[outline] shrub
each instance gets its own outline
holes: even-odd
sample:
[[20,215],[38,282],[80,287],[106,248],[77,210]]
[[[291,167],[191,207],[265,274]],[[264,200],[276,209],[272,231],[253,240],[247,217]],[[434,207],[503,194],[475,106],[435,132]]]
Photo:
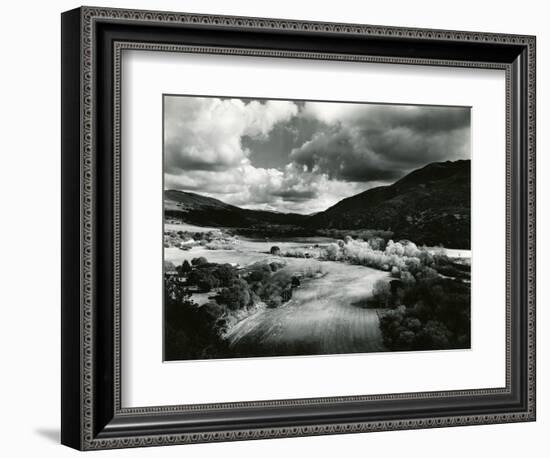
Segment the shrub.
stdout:
[[221,357],[227,356],[227,345],[220,335],[220,330],[217,324],[225,310],[216,304],[209,303],[199,307],[190,299],[191,295],[181,283],[177,281],[165,279],[165,355],[168,360],[185,359],[199,359]]
[[406,271],[401,271],[400,275],[400,279],[402,283],[406,286],[411,286],[415,284],[416,283],[416,279],[415,278],[410,272]]
[[204,257],[196,257],[191,260],[191,264],[194,266],[198,266],[203,264],[207,264],[208,262],[206,258]]
[[385,250],[385,254],[389,255],[393,255],[394,254],[398,256],[403,256],[405,252],[405,248],[402,244],[398,242],[396,243],[391,240],[390,240],[387,245]]
[[266,299],[266,303],[269,308],[276,308],[282,305],[283,303],[283,299],[281,295],[277,293],[273,293]]
[[440,349],[449,348],[450,344],[450,339],[452,338],[452,334],[442,322],[433,320],[429,320],[418,335],[418,345],[425,349]]
[[201,245],[205,246],[206,249],[211,250],[230,250],[235,249],[235,241],[231,240],[214,240],[205,244],[201,241]]
[[227,305],[228,309],[235,310],[251,305],[252,299],[252,295],[247,283],[243,280],[238,279],[229,287],[223,288],[216,297],[217,302]]
[[[320,251],[318,258],[322,260],[344,260],[354,264],[363,265],[386,271],[392,271],[394,276],[398,275],[397,270],[409,270],[413,275],[423,266],[423,262],[418,256],[405,256],[405,247],[401,242],[395,243],[391,240],[382,252],[373,248],[368,241],[350,239],[347,243],[341,244],[330,244]],[[424,251],[419,249],[411,242],[406,242],[409,255],[413,253],[419,256],[423,256],[423,259],[430,263],[431,259],[428,255],[423,255]],[[375,241],[374,245],[383,246]]]
[[436,270],[430,267],[425,267],[417,272],[416,277],[417,280],[426,280],[424,281],[434,280],[438,278],[439,276]]
[[211,269],[205,269],[195,269],[190,272],[187,279],[188,284],[192,285],[196,285],[200,290],[204,292],[208,292],[220,285],[220,281],[216,278]]
[[269,263],[270,270],[274,273],[286,265],[282,262],[278,262],[272,261],[274,262]]
[[265,263],[257,263],[251,266],[248,274],[246,279],[249,283],[253,283],[262,282],[269,278],[272,272],[269,264]]
[[404,256],[411,257],[418,257],[420,253],[420,251],[417,246],[413,242],[407,241],[406,242],[401,244],[404,246]]
[[220,264],[215,267],[213,271],[213,275],[218,279],[220,286],[227,287],[231,285],[238,277],[237,269],[228,264]]
[[370,246],[372,250],[380,251],[384,251],[386,248],[386,242],[383,238],[379,237],[374,237],[367,240],[369,245]]
[[339,251],[339,246],[336,244],[332,243],[327,246],[325,253],[326,259],[329,260],[335,261],[338,259]]
[[470,344],[470,289],[469,285],[457,280],[451,280],[434,275],[434,269],[424,266],[419,271],[416,278],[406,271],[401,272],[401,279],[391,281],[390,287],[391,297],[388,302],[396,309],[384,311],[380,318],[380,326],[383,336],[385,345],[392,350],[420,350],[462,348],[468,348]]
[[372,295],[368,305],[375,307],[386,308],[390,306],[392,297],[390,285],[386,280],[380,279],[375,282],[373,286]]
[[192,269],[191,265],[190,264],[187,260],[184,260],[182,264],[179,266],[178,271],[181,274],[185,274],[189,273]]

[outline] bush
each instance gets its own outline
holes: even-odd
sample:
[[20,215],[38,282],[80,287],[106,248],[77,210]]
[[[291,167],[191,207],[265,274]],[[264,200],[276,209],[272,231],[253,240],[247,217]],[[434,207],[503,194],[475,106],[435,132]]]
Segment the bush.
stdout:
[[417,280],[426,280],[424,281],[434,280],[438,278],[439,277],[438,272],[434,269],[430,267],[425,267],[417,272],[416,277]]
[[254,270],[249,273],[247,277],[247,281],[252,282],[263,282],[271,276],[271,267],[267,264],[262,264],[264,265],[255,266]]
[[204,292],[208,292],[215,288],[220,287],[220,281],[216,278],[211,269],[205,269],[195,269],[190,272],[187,278],[188,284],[192,285],[196,285],[200,290]]
[[[410,272],[401,271],[401,278],[390,282],[390,297],[388,301],[393,310],[385,310],[380,317],[380,326],[383,336],[385,345],[391,350],[423,350],[461,348],[470,348],[470,289],[469,285],[458,280],[451,280],[438,276],[434,269],[426,266],[418,270],[416,279]],[[373,297],[379,305],[382,301],[384,291],[377,287],[373,293]]]
[[191,260],[191,264],[194,266],[198,266],[209,263],[205,257],[196,257]]
[[386,242],[383,238],[379,237],[372,237],[374,238],[367,239],[368,243],[372,250],[380,251],[384,251],[386,248]]
[[442,349],[449,348],[451,339],[453,335],[445,325],[439,321],[429,320],[417,336],[417,345],[425,349]]
[[[338,261],[343,260],[355,264],[363,265],[386,271],[391,271],[393,276],[397,277],[400,270],[407,270],[414,275],[417,272],[425,265],[431,265],[433,259],[427,251],[419,249],[414,243],[406,241],[394,243],[391,239],[386,246],[383,239],[374,239],[369,242],[348,238],[346,243],[340,240],[337,244],[332,243],[320,251],[318,259],[325,260]],[[303,253],[286,254],[298,257],[302,257]],[[385,247],[385,252],[374,248]],[[414,254],[414,256],[407,256],[407,254]]]
[[326,259],[329,260],[335,261],[338,259],[339,251],[339,246],[336,244],[332,243],[327,246],[325,253]]
[[239,279],[233,283],[230,287],[223,288],[216,297],[216,301],[219,303],[226,304],[229,309],[234,310],[240,309],[252,305],[252,295],[247,283],[243,280]]
[[227,345],[220,335],[219,321],[224,312],[223,308],[212,302],[199,307],[191,299],[191,295],[188,291],[180,282],[165,278],[164,288],[165,308],[165,339],[164,344],[165,356],[167,360],[216,358],[227,356]]
[[404,256],[411,257],[418,257],[420,253],[420,251],[416,245],[412,242],[408,241],[401,242],[404,248]]
[[284,292],[291,288],[292,278],[288,272],[280,271],[273,274],[268,278],[265,278],[262,283],[255,283],[253,286],[254,290],[262,300],[266,303],[268,307],[275,308],[290,300],[291,294]]
[[381,279],[376,281],[373,287],[371,299],[368,302],[371,307],[386,308],[390,306],[392,297],[390,283],[383,279]]
[[212,273],[218,279],[220,286],[225,287],[229,287],[238,277],[237,269],[228,264],[220,264],[215,266]]
[[416,279],[415,278],[410,272],[406,271],[401,271],[400,275],[400,279],[403,284],[407,286],[412,286],[416,283]]
[[199,289],[204,292],[209,292],[213,289],[218,287],[219,285],[218,281],[212,276],[206,276],[198,281],[196,284]]
[[399,242],[395,243],[391,240],[390,240],[387,245],[385,250],[385,254],[387,255],[391,255],[404,256],[405,252],[405,250],[404,246],[400,243]]
[[185,274],[189,273],[192,269],[191,265],[190,264],[187,260],[184,260],[182,264],[179,266],[178,271],[181,274]]
[[275,272],[285,266],[285,263],[283,262],[274,262],[276,261],[269,263],[269,265],[271,272]]
[[273,293],[266,299],[266,303],[269,308],[276,308],[282,305],[283,303],[283,299],[281,294],[277,293]]

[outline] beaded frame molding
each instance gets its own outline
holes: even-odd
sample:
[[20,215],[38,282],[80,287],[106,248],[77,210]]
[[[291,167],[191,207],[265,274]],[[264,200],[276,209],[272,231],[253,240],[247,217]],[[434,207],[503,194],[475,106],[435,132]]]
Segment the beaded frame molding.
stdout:
[[[238,17],[83,7],[62,14],[62,444],[84,450],[375,431],[527,421],[535,420],[535,37],[531,36]],[[120,129],[121,57],[123,50],[138,50],[330,60],[495,69],[506,71],[506,384],[505,388],[358,396],[132,408],[121,407],[120,218]]]

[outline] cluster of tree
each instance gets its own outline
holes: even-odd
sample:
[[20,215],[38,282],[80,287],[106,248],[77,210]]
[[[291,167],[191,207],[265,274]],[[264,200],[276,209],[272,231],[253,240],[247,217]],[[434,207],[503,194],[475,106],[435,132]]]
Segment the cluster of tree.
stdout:
[[225,288],[229,287],[235,282],[239,280],[237,269],[229,264],[222,264],[210,263],[203,257],[193,258],[190,265],[186,260],[176,269],[183,274],[186,274],[187,280],[187,285],[196,286],[201,292],[209,292],[214,289],[219,288]]
[[181,246],[183,241],[192,245],[199,245],[204,246],[209,249],[228,249],[234,246],[238,239],[226,231],[218,230],[206,231],[198,232],[168,230],[164,232],[164,247]]
[[[284,262],[259,263],[248,268],[243,272],[228,264],[209,263],[203,256],[184,262],[176,268],[178,276],[165,276],[165,355],[167,360],[186,359],[200,359],[227,356],[227,345],[222,336],[226,327],[226,317],[232,312],[250,307],[261,300],[271,307],[279,306],[291,298],[293,287],[299,286],[300,279],[281,270]],[[217,291],[214,299],[200,306],[192,300],[192,287],[196,287],[203,292]]]
[[274,238],[281,237],[306,237],[312,235],[312,230],[298,225],[286,224],[265,223],[261,224],[250,225],[246,227],[236,227],[232,228],[232,232],[245,237],[254,238],[261,238],[270,237]]
[[388,309],[381,314],[380,323],[385,345],[392,350],[417,350],[469,348],[470,344],[470,285],[460,279],[441,277],[433,267],[418,268],[416,275],[406,271],[400,272],[399,278],[389,282],[381,281],[376,283],[368,306],[380,307]]
[[200,307],[191,299],[191,295],[186,286],[174,278],[165,278],[164,287],[165,321],[165,359],[169,360],[188,359],[203,359],[227,356],[227,345],[220,334],[220,321],[224,312],[223,308],[214,302],[210,302]]
[[285,264],[281,262],[259,263],[250,267],[241,275],[236,267],[226,264],[209,263],[205,257],[192,258],[191,263],[184,261],[181,265],[176,267],[179,274],[186,277],[186,286],[193,286],[206,293],[217,289],[216,302],[225,306],[232,311],[250,306],[262,299],[269,307],[276,307],[289,300],[291,296],[290,289],[299,285],[299,279],[282,272],[275,275]]
[[[254,300],[253,294],[247,282],[241,278],[237,269],[229,264],[209,263],[205,257],[192,258],[191,263],[186,260],[176,268],[180,276],[186,276],[184,283],[175,277],[165,276],[165,355],[167,360],[184,359],[198,359],[220,357],[224,357],[228,355],[226,343],[222,336],[226,326],[225,318],[228,312],[248,307],[253,304]],[[196,287],[203,292],[218,291],[214,300],[209,301],[199,307],[192,299],[191,287]]]
[[452,260],[445,255],[436,255],[434,257],[433,268],[441,275],[448,277],[466,280],[470,280],[471,276],[471,267],[469,264],[465,264],[458,262]]
[[272,262],[268,264],[264,263],[258,263],[250,268],[245,278],[254,295],[260,298],[269,307],[276,308],[291,299],[292,295],[292,288],[299,285],[299,279],[279,269],[285,265],[279,262]]
[[343,239],[347,236],[355,239],[359,239],[370,242],[371,239],[380,239],[385,242],[386,242],[392,238],[394,234],[392,231],[386,230],[362,229],[357,230],[347,229],[339,229],[331,228],[329,229],[319,229],[315,232],[319,235],[330,237],[336,239]]
[[353,239],[349,234],[343,238],[324,246],[310,248],[298,247],[284,252],[284,256],[293,257],[312,257],[320,260],[341,261],[370,267],[390,272],[394,267],[400,270],[414,270],[422,266],[434,264],[434,256],[426,248],[418,248],[413,242],[407,241],[394,242],[393,240],[386,241],[380,237],[373,237],[369,240]]
[[[354,239],[348,235],[344,238],[319,249],[317,255],[315,250],[307,249],[308,253],[313,253],[318,260],[342,261],[391,272],[393,276],[399,278],[402,271],[404,275],[423,276],[431,273],[435,275],[439,274],[448,277],[469,280],[470,276],[470,265],[454,261],[444,254],[430,251],[424,247],[418,247],[415,243],[405,240],[396,242],[392,240],[386,241],[379,237],[374,237],[368,240]],[[287,256],[294,257],[304,257],[303,252],[307,250],[303,248],[296,248],[283,254]]]

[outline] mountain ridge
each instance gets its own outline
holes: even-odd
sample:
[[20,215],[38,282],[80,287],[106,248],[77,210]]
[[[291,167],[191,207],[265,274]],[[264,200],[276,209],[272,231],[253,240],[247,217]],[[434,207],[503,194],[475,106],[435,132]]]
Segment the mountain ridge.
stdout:
[[367,228],[393,231],[397,238],[403,238],[427,245],[439,245],[470,248],[470,186],[471,164],[469,160],[435,162],[413,171],[390,185],[373,188],[342,200],[323,212],[308,219],[307,224],[311,227],[342,229],[360,229]]
[[275,230],[280,226],[281,233],[291,227],[308,232],[331,229],[342,230],[368,229],[394,232],[394,238],[410,239],[416,243],[461,248],[470,248],[470,190],[471,160],[459,160],[457,161],[434,162],[413,171],[390,185],[376,187],[346,198],[323,211],[308,215],[245,209],[225,203],[220,200],[185,191],[165,190],[165,215],[198,225],[243,228],[254,228],[258,230]]

